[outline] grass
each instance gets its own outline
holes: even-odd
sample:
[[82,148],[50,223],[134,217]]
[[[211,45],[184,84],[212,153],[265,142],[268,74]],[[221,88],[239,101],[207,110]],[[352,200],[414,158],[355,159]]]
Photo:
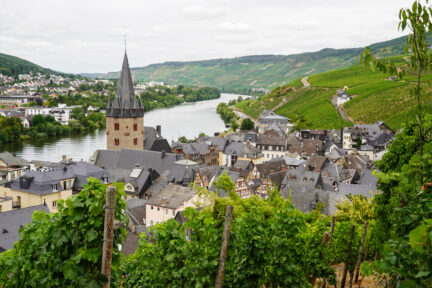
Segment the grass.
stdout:
[[352,126],[352,123],[343,120],[331,102],[331,100],[334,94],[334,90],[327,88],[317,88],[300,88],[287,96],[287,103],[277,109],[275,112],[288,118],[293,114],[302,115],[311,125],[311,129],[324,129],[339,128],[348,126]]

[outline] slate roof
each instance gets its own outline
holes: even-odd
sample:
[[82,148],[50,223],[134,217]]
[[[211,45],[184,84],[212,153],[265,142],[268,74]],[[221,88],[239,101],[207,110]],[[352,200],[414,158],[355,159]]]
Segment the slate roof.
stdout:
[[248,143],[239,143],[235,142],[228,145],[225,149],[224,154],[229,155],[237,155],[242,157],[246,154],[248,158],[255,158],[259,157],[260,154],[261,156],[261,151],[255,147]]
[[284,160],[287,166],[298,167],[303,165],[307,162],[305,160],[301,160],[296,158],[286,157],[288,156],[283,156],[283,160]]
[[235,164],[234,165],[235,168],[242,169],[247,169],[252,162],[251,160],[237,160]]
[[322,156],[311,156],[308,161],[305,168],[311,171],[321,172],[321,169],[326,161],[328,161],[326,157]]
[[166,152],[170,152],[171,148],[167,140],[164,138],[162,136],[154,127],[146,126],[144,128],[144,150],[158,151],[160,152],[164,151]]
[[363,185],[367,185],[372,187],[376,187],[377,186],[378,178],[374,175],[373,175],[371,170],[367,169],[365,169],[361,178],[360,179],[359,184]]
[[257,133],[252,132],[249,132],[245,133],[243,142],[247,142],[249,141],[251,143],[256,143],[257,141],[257,137],[258,137]]
[[260,164],[256,164],[257,170],[260,174],[261,177],[263,177],[270,173],[275,172],[281,171],[281,170],[286,168],[286,163],[284,159],[279,157],[278,158],[274,158],[269,161]]
[[280,137],[285,137],[286,135],[285,131],[276,124],[276,122],[273,122],[273,123],[265,128],[264,131],[268,131],[272,130],[276,132]]
[[127,212],[129,217],[131,218],[135,225],[145,225],[144,221],[142,220],[146,218],[146,201],[142,199],[138,199],[132,198],[126,202],[127,206]]
[[180,155],[155,151],[139,150],[125,149],[120,150],[122,151],[106,150],[98,150],[96,157],[94,161],[94,164],[105,169],[118,168],[124,168],[129,169],[136,164],[138,164],[145,167],[154,169],[160,174],[169,169],[173,163],[181,159]]
[[186,154],[191,155],[198,154],[201,156],[205,156],[207,152],[208,144],[200,142],[194,142],[190,143],[187,143],[183,144],[183,152]]
[[4,152],[0,153],[0,160],[4,162],[7,166],[24,166],[29,165],[29,161],[26,160],[22,158],[14,156],[12,153],[5,151],[7,152]]
[[182,184],[183,185],[187,185],[192,182],[193,182],[195,175],[195,173],[199,166],[196,162],[188,160],[181,160],[172,164],[169,170],[168,181],[172,183]]
[[285,187],[296,186],[307,186],[315,188],[317,185],[322,183],[322,179],[320,173],[318,172],[312,171],[308,171],[293,169],[287,171],[287,173],[282,183]]
[[[75,178],[74,188],[79,189],[83,188],[83,186],[87,181],[87,177],[93,177],[100,180],[105,176],[108,177],[108,181],[112,180],[110,175],[108,174],[102,169],[88,162],[78,162],[67,166],[63,165],[63,168],[58,168],[48,171],[43,172],[41,171],[30,171],[21,176],[14,181],[11,187],[13,190],[24,191],[24,192],[42,195],[53,193],[53,189],[51,185],[56,184],[57,186],[57,191],[63,190],[60,180],[71,178]],[[28,189],[21,185],[21,181],[29,181]]]
[[278,136],[268,135],[258,135],[257,145],[264,145],[281,146],[286,148],[287,146],[287,138]]
[[191,188],[178,185],[170,183],[163,189],[158,193],[151,196],[147,199],[147,204],[174,209],[178,209],[187,201],[191,200],[195,195],[195,191]]
[[126,51],[125,51],[122,68],[115,97],[112,102],[109,96],[106,111],[106,116],[120,118],[143,117],[144,113],[144,108],[141,102],[141,100],[138,102],[135,95],[131,73],[129,67],[127,55]]
[[204,142],[208,144],[215,145],[217,145],[218,149],[218,151],[223,151],[226,145],[228,144],[227,139],[226,139],[223,137],[222,137],[203,136],[197,139],[197,142]]
[[0,213],[0,249],[8,250],[13,248],[15,242],[19,240],[19,228],[28,224],[32,221],[31,215],[37,210],[42,211],[49,213],[48,207],[44,205],[38,205],[34,206],[10,211]]

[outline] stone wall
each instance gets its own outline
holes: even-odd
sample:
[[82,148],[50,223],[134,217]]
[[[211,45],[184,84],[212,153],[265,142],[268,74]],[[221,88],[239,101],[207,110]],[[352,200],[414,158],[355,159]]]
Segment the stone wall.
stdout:
[[[106,117],[107,148],[109,150],[120,150],[123,148],[138,150],[144,150],[144,121],[143,117],[131,118],[122,118]],[[119,130],[115,130],[115,123],[119,123]],[[134,124],[137,124],[137,131],[134,131]],[[120,144],[116,145],[115,139],[118,139],[119,143]],[[134,144],[135,137],[137,140],[136,144]]]

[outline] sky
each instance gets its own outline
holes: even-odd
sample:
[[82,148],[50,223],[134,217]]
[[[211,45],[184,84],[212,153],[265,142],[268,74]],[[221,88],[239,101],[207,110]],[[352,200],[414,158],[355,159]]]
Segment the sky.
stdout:
[[316,51],[326,48],[347,48],[360,47],[406,35],[397,29],[399,8],[411,6],[412,0],[306,0],[156,0],[0,0],[0,52],[20,57],[47,68],[68,73],[102,73],[120,70],[125,46],[125,35],[130,67],[138,67],[169,61],[188,61],[265,54],[291,54]]

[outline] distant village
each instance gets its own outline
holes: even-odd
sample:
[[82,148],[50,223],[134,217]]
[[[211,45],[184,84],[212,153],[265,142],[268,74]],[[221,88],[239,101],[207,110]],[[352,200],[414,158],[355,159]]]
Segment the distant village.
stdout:
[[[21,119],[23,124],[24,128],[30,128],[33,115],[49,115],[53,116],[55,120],[63,125],[67,125],[71,118],[71,110],[83,105],[76,105],[68,106],[59,102],[58,107],[49,107],[43,103],[52,98],[56,98],[60,95],[74,95],[79,93],[83,97],[89,97],[89,94],[98,94],[102,97],[108,95],[107,89],[100,89],[100,91],[81,91],[84,85],[90,86],[98,83],[102,87],[113,86],[114,82],[110,80],[94,79],[73,79],[54,74],[45,75],[39,72],[35,73],[21,74],[16,78],[6,75],[0,74],[0,115],[6,117],[16,117]],[[172,87],[162,82],[151,81],[147,83],[135,83],[134,86],[135,95],[139,95],[150,87],[160,87],[158,86]],[[85,107],[86,112],[100,111],[99,107],[90,105],[89,107]]]
[[[258,197],[267,198],[271,190],[278,189],[282,197],[289,198],[294,206],[305,213],[319,208],[326,214],[334,214],[337,202],[345,199],[348,194],[370,197],[379,192],[377,186],[377,178],[373,173],[375,161],[380,160],[396,134],[383,122],[358,125],[335,130],[312,130],[292,131],[293,123],[287,118],[266,110],[261,113],[256,126],[253,130],[198,137],[190,143],[168,142],[163,136],[163,126],[154,127],[144,126],[144,110],[141,102],[136,99],[134,90],[144,87],[134,87],[126,54],[115,98],[109,100],[105,111],[106,119],[107,150],[96,150],[89,161],[74,161],[65,155],[59,163],[40,161],[27,161],[7,152],[0,153],[0,252],[11,248],[19,238],[18,229],[31,221],[31,215],[35,210],[57,212],[57,201],[79,193],[90,176],[106,183],[123,182],[126,195],[129,236],[123,246],[123,254],[133,253],[137,247],[138,233],[148,233],[150,227],[173,218],[180,222],[184,221],[183,210],[187,207],[199,207],[200,199],[198,189],[203,188],[227,198],[226,191],[217,189],[214,184],[219,177],[229,177],[235,184],[235,190],[240,198]],[[25,113],[30,115],[43,108],[25,107]],[[22,78],[29,83],[35,83],[34,79]],[[341,92],[340,98],[350,98]],[[70,109],[67,107],[59,107],[55,109]],[[0,78],[5,83],[8,78]]]

